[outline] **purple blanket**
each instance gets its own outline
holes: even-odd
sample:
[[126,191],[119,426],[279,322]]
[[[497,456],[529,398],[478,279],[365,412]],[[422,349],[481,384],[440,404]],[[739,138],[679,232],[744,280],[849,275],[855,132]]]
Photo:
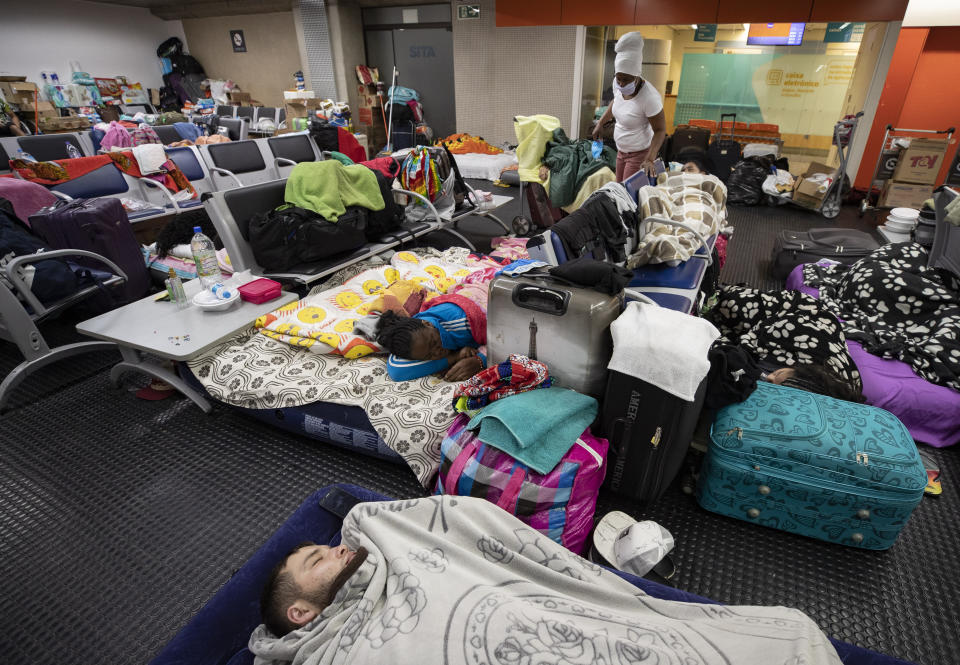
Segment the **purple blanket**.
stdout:
[[28,223],[29,217],[42,208],[55,202],[57,198],[44,186],[28,181],[15,178],[0,178],[0,198],[4,198],[11,202],[16,216],[23,222]]
[[[869,404],[882,408],[896,415],[905,425],[915,440],[937,447],[949,446],[960,442],[960,393],[943,386],[934,385],[917,376],[907,364],[897,360],[880,358],[866,352],[858,342],[847,340],[848,349],[861,374],[864,396]],[[803,284],[803,264],[795,268],[787,278],[786,289],[799,291],[815,297],[819,296],[819,290]]]

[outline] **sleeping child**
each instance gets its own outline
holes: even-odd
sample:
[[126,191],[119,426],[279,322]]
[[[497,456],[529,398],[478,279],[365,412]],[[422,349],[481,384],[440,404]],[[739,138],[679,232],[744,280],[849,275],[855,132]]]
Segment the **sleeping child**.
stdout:
[[442,371],[444,380],[452,382],[463,382],[484,368],[485,358],[476,349],[484,340],[478,340],[472,331],[474,327],[463,307],[448,301],[438,303],[411,317],[404,316],[403,310],[382,312],[377,330],[377,343],[391,354],[387,364],[388,374],[395,381],[412,380]]

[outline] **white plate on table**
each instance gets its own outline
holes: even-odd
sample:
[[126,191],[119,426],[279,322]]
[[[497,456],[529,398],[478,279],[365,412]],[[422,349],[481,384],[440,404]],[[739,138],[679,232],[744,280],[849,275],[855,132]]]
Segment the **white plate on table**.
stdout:
[[195,295],[192,300],[192,303],[199,308],[206,311],[223,311],[232,307],[234,303],[240,299],[240,294],[238,290],[234,289],[230,298],[226,299],[218,299],[213,293],[205,289]]
[[890,211],[890,216],[899,221],[910,223],[916,222],[919,216],[920,211],[916,209],[906,208],[895,208]]

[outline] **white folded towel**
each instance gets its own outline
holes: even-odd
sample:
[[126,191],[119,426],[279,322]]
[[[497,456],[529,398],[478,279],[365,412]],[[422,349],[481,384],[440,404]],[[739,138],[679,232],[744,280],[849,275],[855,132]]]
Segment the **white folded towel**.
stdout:
[[163,145],[159,144],[143,144],[132,148],[133,155],[137,162],[140,170],[143,175],[154,174],[162,171],[162,166],[167,160]]
[[686,401],[693,401],[698,387],[709,371],[708,349],[721,334],[714,326],[704,319],[646,303],[630,302],[624,311],[611,325],[614,349],[608,368],[647,382]]

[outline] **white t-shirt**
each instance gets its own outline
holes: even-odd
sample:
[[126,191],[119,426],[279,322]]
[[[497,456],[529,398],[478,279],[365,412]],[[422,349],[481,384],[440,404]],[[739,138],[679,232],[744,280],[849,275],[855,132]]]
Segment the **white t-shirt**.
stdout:
[[636,96],[628,100],[624,99],[620,91],[614,91],[614,100],[612,106],[612,112],[616,122],[614,133],[614,139],[619,151],[630,153],[647,149],[651,144],[654,133],[648,119],[664,110],[662,100],[658,92],[649,82],[645,82]]

